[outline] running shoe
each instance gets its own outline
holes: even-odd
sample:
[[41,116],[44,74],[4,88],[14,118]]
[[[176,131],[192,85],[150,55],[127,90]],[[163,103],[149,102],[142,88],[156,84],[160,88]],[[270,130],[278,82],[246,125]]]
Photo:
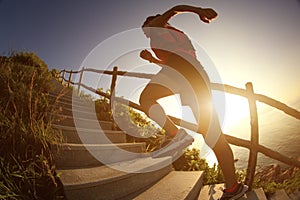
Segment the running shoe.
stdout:
[[181,151],[194,142],[194,138],[188,134],[186,132],[184,129],[179,129],[178,132],[174,138],[172,138],[168,144],[164,146],[160,149],[152,153],[152,157],[153,157],[172,156],[178,152]]
[[248,188],[248,186],[246,185],[242,185],[244,184],[239,183],[235,190],[236,191],[230,192],[225,192],[225,190],[223,190],[223,194],[221,198],[218,199],[220,200],[236,200],[241,197],[247,192]]

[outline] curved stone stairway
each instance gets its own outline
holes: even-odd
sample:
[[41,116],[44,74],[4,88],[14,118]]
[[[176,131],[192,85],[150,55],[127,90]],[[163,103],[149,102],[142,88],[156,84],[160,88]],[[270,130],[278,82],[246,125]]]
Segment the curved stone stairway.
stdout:
[[[57,116],[53,127],[61,131],[64,139],[62,146],[53,148],[57,170],[64,188],[67,199],[85,199],[89,200],[96,199],[142,199],[181,200],[186,199],[197,200],[208,200],[217,199],[220,193],[208,186],[203,187],[202,182],[202,172],[181,172],[173,170],[171,157],[151,158],[145,151],[145,143],[127,143],[125,133],[121,131],[117,131],[111,130],[111,122],[104,121],[98,122],[95,117],[94,105],[91,101],[72,95],[72,91],[63,87],[57,83],[57,88],[55,92],[49,95],[55,98],[60,95],[58,105],[61,111]],[[241,199],[266,199],[263,192],[257,190],[248,194]],[[133,153],[129,155],[122,155],[123,151]],[[104,163],[100,158],[104,158]]]

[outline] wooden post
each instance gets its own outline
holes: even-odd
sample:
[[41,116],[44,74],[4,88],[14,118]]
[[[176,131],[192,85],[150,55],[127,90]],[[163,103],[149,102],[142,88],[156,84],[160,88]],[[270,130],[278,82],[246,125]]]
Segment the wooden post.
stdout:
[[116,67],[113,68],[112,79],[110,90],[110,109],[111,115],[112,125],[112,129],[114,129],[115,128],[113,116],[114,108],[114,101],[113,103],[115,96],[115,91],[116,83],[117,79],[118,67],[114,66]]
[[83,76],[83,74],[85,69],[84,66],[81,70],[80,75],[78,86],[77,94],[79,95],[80,91],[81,84]]
[[69,77],[67,86],[69,87],[70,85],[70,83],[72,79],[72,69],[69,74]]
[[65,75],[65,68],[62,72],[62,76],[61,83],[63,83]]
[[254,178],[256,168],[257,160],[258,147],[259,141],[258,120],[257,111],[256,100],[254,96],[254,92],[252,83],[248,82],[246,85],[246,89],[248,98],[250,114],[251,132],[250,150],[248,164],[247,173],[246,177],[245,184],[248,185],[250,190],[252,189],[252,186]]

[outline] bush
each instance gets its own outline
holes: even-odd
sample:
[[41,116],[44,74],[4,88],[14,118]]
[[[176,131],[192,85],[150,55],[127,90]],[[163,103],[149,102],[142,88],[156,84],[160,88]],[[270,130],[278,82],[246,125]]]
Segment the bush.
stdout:
[[173,163],[175,170],[180,171],[203,171],[204,175],[203,182],[204,185],[209,185],[213,184],[224,183],[224,177],[219,165],[214,164],[212,168],[209,166],[205,159],[201,158],[200,157],[200,152],[198,149],[192,148],[194,149],[186,149],[183,155]]
[[[107,98],[101,97],[95,100],[95,108],[98,120],[103,121],[109,121],[111,120],[110,105],[109,100]],[[98,90],[102,92],[102,89],[98,89]],[[107,91],[107,94],[109,94],[109,91]],[[84,96],[86,95],[82,94],[80,95]]]
[[118,127],[117,128],[121,130],[125,130],[127,133],[127,142],[146,142],[146,151],[151,152],[159,148],[163,140],[165,135],[163,130],[157,126],[154,125],[154,122],[149,119],[145,114],[127,106],[117,103],[116,102],[114,109],[114,118],[117,122]]
[[[155,126],[149,118],[144,114],[133,109],[128,106],[116,102],[114,106],[113,113],[113,117],[116,123],[114,129],[119,130],[123,130],[127,132],[126,139],[127,137],[127,142],[133,142],[131,143],[140,142],[146,142],[146,151],[149,152],[153,151],[159,148],[161,143],[164,138],[164,130],[161,129]],[[109,100],[103,97],[95,100],[95,107],[97,115],[98,120],[108,121],[112,120],[111,110]],[[108,94],[111,92],[107,91],[106,93]]]
[[48,92],[53,90],[52,83],[52,76],[48,69],[46,64],[34,54],[22,52],[23,53],[13,53],[8,57],[2,56],[0,59],[0,91],[2,96],[0,100],[0,151],[1,155],[0,166],[0,198],[21,199],[55,199],[59,197],[59,182],[54,170],[54,166],[50,149],[52,144],[58,144],[61,140],[60,134],[51,128],[52,116],[54,109],[53,102],[48,101]]

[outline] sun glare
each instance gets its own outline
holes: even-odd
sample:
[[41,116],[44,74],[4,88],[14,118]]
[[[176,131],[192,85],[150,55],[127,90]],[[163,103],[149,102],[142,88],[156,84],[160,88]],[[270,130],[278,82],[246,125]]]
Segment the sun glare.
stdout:
[[[244,118],[249,115],[249,110],[248,103],[247,99],[241,97],[236,95],[229,94],[225,94],[225,112],[225,116],[221,116],[224,109],[224,108],[216,108],[216,110],[219,116],[220,122],[222,126],[223,131],[226,132],[230,130],[233,126],[238,125],[239,122]],[[176,117],[180,118],[184,117],[184,120],[194,123],[196,122],[196,121],[190,108],[186,106],[182,106],[180,100],[180,96],[178,95],[173,95],[175,96],[171,96],[163,98],[158,101],[163,107],[166,113],[167,114]]]
[[180,97],[179,95],[174,95],[159,99],[158,102],[164,109],[167,115],[173,116],[176,117],[181,118],[182,114],[181,102]]
[[249,115],[249,108],[248,104],[247,99],[241,97],[236,95],[229,94],[225,94],[226,101],[225,104],[225,118],[223,124],[223,131],[225,132],[229,130],[231,128],[236,125],[244,118],[248,115]]

